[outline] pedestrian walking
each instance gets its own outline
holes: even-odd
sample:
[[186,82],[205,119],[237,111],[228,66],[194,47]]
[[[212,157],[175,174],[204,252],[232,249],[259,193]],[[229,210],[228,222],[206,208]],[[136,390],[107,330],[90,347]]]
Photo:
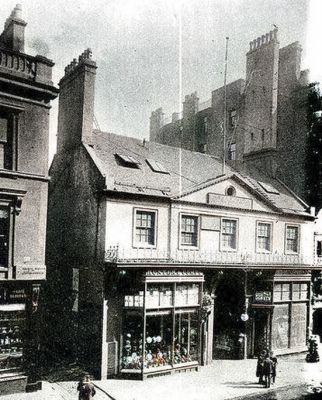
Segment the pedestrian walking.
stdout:
[[271,359],[269,354],[266,354],[266,356],[264,360],[264,365],[263,369],[265,380],[265,386],[266,388],[270,388],[273,371],[273,362]]
[[90,379],[89,375],[86,375],[79,383],[77,387],[77,389],[79,392],[79,400],[90,400],[94,397],[96,393],[95,388],[93,384],[90,380]]
[[277,362],[278,364],[277,358],[274,354],[274,353],[272,350],[270,353],[270,359],[272,360],[273,364],[272,381],[273,385],[275,382],[276,376]]
[[264,384],[263,375],[264,377],[264,362],[266,355],[267,354],[265,350],[262,350],[258,357],[256,371],[256,377],[260,378],[259,379],[258,383],[260,384]]

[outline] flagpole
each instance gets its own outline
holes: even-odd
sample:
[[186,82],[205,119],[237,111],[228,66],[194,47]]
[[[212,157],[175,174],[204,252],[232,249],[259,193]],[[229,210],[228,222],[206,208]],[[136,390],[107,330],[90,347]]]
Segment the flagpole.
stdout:
[[226,140],[227,120],[227,84],[226,86],[227,80],[227,73],[228,49],[228,45],[229,37],[226,37],[225,61],[224,78],[224,111],[223,132],[223,155],[222,172],[223,176],[225,174],[226,156]]

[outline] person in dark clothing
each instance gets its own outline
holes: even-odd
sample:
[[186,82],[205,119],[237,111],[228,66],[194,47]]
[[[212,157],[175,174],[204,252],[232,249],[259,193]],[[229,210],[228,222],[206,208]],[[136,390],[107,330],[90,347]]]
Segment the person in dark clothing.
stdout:
[[90,382],[90,378],[87,374],[79,383],[77,387],[77,389],[79,392],[79,400],[90,400],[95,396],[96,392],[95,388],[91,381]]
[[256,372],[256,377],[260,378],[259,379],[258,383],[260,384],[264,384],[263,375],[264,377],[264,369],[263,371],[264,366],[264,362],[266,355],[266,351],[264,350],[259,354],[258,358]]
[[273,372],[273,362],[271,359],[269,354],[267,354],[265,358],[264,363],[263,369],[265,380],[265,387],[268,388],[270,387],[271,383],[272,376]]
[[274,385],[276,377],[277,362],[278,364],[277,358],[274,354],[274,353],[272,350],[270,353],[270,359],[272,360],[273,364],[272,378],[272,382]]

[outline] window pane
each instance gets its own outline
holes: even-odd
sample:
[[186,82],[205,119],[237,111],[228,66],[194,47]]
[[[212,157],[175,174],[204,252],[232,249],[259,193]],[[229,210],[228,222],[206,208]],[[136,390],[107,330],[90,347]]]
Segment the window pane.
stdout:
[[197,246],[198,240],[198,217],[196,216],[190,216],[182,215],[181,218],[181,243],[182,245],[191,246]]
[[142,315],[131,313],[126,311],[124,312],[123,335],[123,343],[121,361],[121,369],[141,370],[142,366],[142,358],[143,342],[142,338],[143,328],[143,324]]
[[222,222],[222,247],[228,249],[236,249],[236,230],[237,222],[234,220],[225,220],[225,218]]
[[198,360],[198,315],[196,311],[191,313],[180,313],[176,314],[175,319],[175,342],[173,362],[174,365]]
[[286,231],[286,250],[292,252],[298,252],[298,227],[287,226]]
[[302,283],[300,287],[301,291],[300,298],[302,300],[307,300],[308,298],[308,284],[304,283]]
[[136,232],[135,234],[136,242],[141,243],[152,245],[156,244],[155,243],[155,212],[150,212],[136,210]]
[[7,138],[8,132],[8,120],[5,118],[1,118],[0,116],[0,142],[5,143],[7,142],[8,136]]
[[3,267],[7,267],[8,259],[9,236],[9,208],[7,207],[0,207],[0,266]]
[[282,284],[282,300],[290,300],[290,284]]
[[0,168],[8,169],[12,169],[13,165],[13,123],[12,116],[8,114],[0,114]]
[[146,350],[144,364],[144,369],[156,368],[171,365],[172,357],[172,337],[173,327],[172,314],[166,315],[150,315],[146,317],[146,331],[145,346]]
[[271,246],[270,241],[271,243],[271,226],[270,224],[262,223],[258,223],[257,228],[257,245],[258,249],[263,250],[270,251]]

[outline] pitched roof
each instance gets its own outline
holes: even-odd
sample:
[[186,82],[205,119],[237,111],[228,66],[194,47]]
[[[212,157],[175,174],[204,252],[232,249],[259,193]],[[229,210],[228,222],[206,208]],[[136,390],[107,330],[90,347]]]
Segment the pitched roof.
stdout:
[[[165,197],[177,198],[215,183],[219,180],[231,178],[235,179],[271,206],[274,210],[279,212],[300,214],[308,216],[307,205],[289,190],[282,182],[267,176],[256,169],[236,170],[229,166],[225,167],[225,176],[222,175],[222,162],[216,157],[148,141],[144,143],[138,139],[94,130],[91,145],[83,144],[102,174],[106,176],[107,190],[129,193],[151,195]],[[156,171],[151,165],[154,160],[161,171]]]

